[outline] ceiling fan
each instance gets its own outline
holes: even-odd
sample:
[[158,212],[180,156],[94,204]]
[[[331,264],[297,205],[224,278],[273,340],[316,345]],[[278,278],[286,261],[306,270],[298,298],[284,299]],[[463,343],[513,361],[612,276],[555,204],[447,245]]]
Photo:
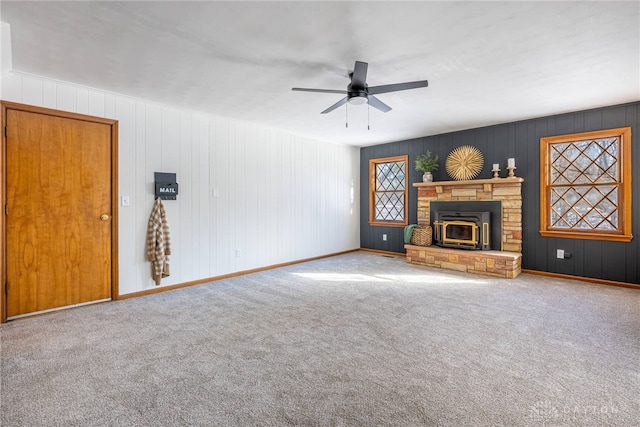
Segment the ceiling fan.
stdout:
[[292,88],[293,91],[300,91],[330,93],[345,94],[345,97],[320,113],[325,114],[332,111],[348,102],[351,104],[362,104],[367,103],[371,106],[383,112],[389,112],[391,108],[373,95],[404,90],[419,88],[428,86],[428,81],[426,80],[369,87],[366,82],[368,63],[356,60],[353,72],[348,73],[351,81],[345,90],[318,89],[302,88]]

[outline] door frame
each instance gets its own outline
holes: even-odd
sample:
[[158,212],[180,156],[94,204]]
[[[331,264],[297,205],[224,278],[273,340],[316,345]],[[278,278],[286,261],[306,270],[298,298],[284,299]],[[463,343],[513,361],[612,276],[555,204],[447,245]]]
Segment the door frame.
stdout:
[[0,101],[1,108],[2,140],[0,151],[0,176],[1,180],[0,191],[1,210],[0,215],[0,229],[2,236],[0,244],[0,323],[6,322],[7,316],[7,225],[5,211],[7,192],[7,138],[6,134],[7,110],[15,110],[77,120],[109,125],[111,129],[111,204],[112,208],[111,235],[111,300],[117,300],[119,295],[118,284],[119,277],[118,260],[118,120],[104,118],[34,106],[19,103],[4,101]]

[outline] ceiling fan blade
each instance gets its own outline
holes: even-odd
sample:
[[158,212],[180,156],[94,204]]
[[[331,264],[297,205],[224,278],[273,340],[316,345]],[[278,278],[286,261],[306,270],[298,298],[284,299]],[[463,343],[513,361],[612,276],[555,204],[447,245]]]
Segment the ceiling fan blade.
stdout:
[[354,70],[352,76],[351,82],[354,89],[364,89],[366,85],[366,79],[367,75],[368,63],[358,61],[355,62]]
[[368,102],[370,106],[375,108],[383,112],[387,112],[391,110],[392,108],[387,105],[374,96],[369,94],[368,98]]
[[367,92],[372,95],[391,92],[419,88],[428,86],[428,80],[422,80],[420,81],[409,82],[369,87]]
[[322,93],[330,93],[345,94],[348,92],[345,90],[337,90],[321,89],[301,88],[295,88],[295,87],[291,89],[294,91],[319,92]]
[[321,112],[321,114],[325,114],[330,112],[343,105],[347,102],[348,98],[349,97],[345,97],[339,101],[331,106],[325,110]]

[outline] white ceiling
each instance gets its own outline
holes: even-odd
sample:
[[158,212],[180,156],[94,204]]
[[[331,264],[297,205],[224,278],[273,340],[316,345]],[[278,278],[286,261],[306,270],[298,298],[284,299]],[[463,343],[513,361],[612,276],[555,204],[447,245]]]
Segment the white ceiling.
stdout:
[[[11,26],[13,69],[114,92],[281,129],[318,140],[364,146],[511,121],[640,100],[640,2],[392,2],[220,2],[149,2],[16,2],[3,0],[0,4],[0,19]],[[427,79],[430,87],[377,96],[394,109],[386,114],[370,108],[371,130],[367,130],[367,106],[349,106],[347,129],[345,106],[325,115],[318,114],[341,98],[339,94],[292,92],[291,87],[346,89],[348,74],[357,60],[370,63],[367,81],[370,86]]]

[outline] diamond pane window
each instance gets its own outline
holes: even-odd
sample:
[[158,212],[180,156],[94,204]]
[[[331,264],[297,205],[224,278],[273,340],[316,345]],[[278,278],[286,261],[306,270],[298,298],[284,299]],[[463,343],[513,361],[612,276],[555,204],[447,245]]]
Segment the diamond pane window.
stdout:
[[370,198],[369,221],[371,225],[402,226],[407,225],[407,198],[408,178],[406,169],[408,162],[408,156],[399,156],[387,158],[370,160]]
[[631,241],[631,187],[630,170],[631,128],[620,128],[601,131],[542,138],[540,147],[541,153],[541,225],[540,234],[545,236],[624,241]]

